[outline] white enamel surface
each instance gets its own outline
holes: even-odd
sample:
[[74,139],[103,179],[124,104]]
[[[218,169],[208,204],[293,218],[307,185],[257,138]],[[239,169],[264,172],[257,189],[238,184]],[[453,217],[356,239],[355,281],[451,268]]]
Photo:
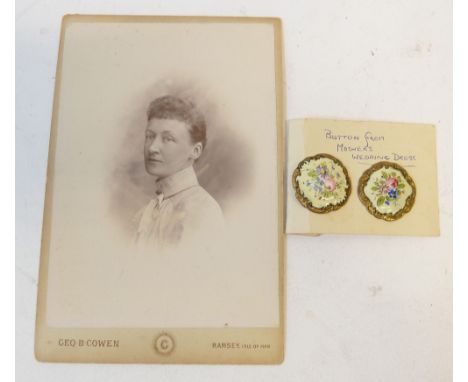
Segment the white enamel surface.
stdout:
[[[337,164],[329,158],[320,158],[308,161],[302,165],[300,170],[301,174],[297,178],[299,188],[304,197],[311,201],[313,206],[317,208],[323,208],[332,205],[340,204],[346,197],[346,191],[349,186],[347,183],[345,175],[341,166]],[[326,168],[326,174],[317,174],[317,169],[318,165],[322,168]],[[313,172],[313,176],[309,175]]]
[[[404,207],[406,203],[406,200],[410,197],[413,192],[413,190],[411,186],[406,180],[402,173],[399,170],[392,168],[385,167],[372,173],[364,189],[365,194],[377,211],[383,214],[390,214],[394,215]],[[404,184],[404,193],[399,192],[398,197],[389,202],[389,204],[383,203],[379,205],[378,200],[380,194],[375,190],[372,189],[375,183],[382,179],[382,171],[388,172],[395,173],[398,178],[398,184]]]

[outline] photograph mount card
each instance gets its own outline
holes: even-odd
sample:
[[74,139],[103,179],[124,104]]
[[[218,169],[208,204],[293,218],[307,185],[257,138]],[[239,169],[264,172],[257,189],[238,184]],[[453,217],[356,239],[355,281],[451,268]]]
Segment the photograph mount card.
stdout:
[[49,362],[271,364],[283,361],[283,274],[284,252],[283,199],[283,111],[281,23],[273,18],[129,16],[92,16],[70,15],[63,18],[57,71],[49,154],[38,291],[35,352],[37,360]]

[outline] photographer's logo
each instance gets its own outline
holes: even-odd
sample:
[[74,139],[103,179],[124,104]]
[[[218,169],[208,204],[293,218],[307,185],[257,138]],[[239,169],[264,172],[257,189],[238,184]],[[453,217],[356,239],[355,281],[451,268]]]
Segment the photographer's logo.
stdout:
[[154,342],[154,346],[157,352],[163,355],[168,355],[174,350],[175,344],[175,343],[173,339],[169,334],[165,333],[161,333],[155,340]]

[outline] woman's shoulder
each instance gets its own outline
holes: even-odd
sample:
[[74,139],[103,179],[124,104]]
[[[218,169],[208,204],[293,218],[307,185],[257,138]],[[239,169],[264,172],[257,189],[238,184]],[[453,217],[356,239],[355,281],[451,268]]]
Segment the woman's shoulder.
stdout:
[[195,186],[185,191],[178,199],[175,207],[178,209],[183,209],[189,214],[217,214],[222,216],[222,211],[217,201],[201,186]]

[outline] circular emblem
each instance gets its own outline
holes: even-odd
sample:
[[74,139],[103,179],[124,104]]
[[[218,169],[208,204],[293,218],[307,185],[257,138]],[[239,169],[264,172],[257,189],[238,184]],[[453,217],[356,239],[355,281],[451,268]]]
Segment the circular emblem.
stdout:
[[174,349],[175,345],[175,343],[173,339],[170,335],[166,333],[162,333],[156,338],[154,342],[154,346],[157,352],[163,355],[167,355],[171,353]]
[[411,210],[414,204],[416,195],[416,185],[411,177],[404,168],[395,163],[389,162],[378,162],[365,171],[359,180],[358,189],[358,197],[367,209],[369,213],[378,218],[387,221],[393,221],[398,219]]
[[337,210],[343,206],[348,199],[351,192],[351,182],[346,168],[340,160],[328,154],[318,154],[306,158],[300,162],[293,173],[292,180],[295,191],[295,196],[302,206],[313,212],[322,214]]

